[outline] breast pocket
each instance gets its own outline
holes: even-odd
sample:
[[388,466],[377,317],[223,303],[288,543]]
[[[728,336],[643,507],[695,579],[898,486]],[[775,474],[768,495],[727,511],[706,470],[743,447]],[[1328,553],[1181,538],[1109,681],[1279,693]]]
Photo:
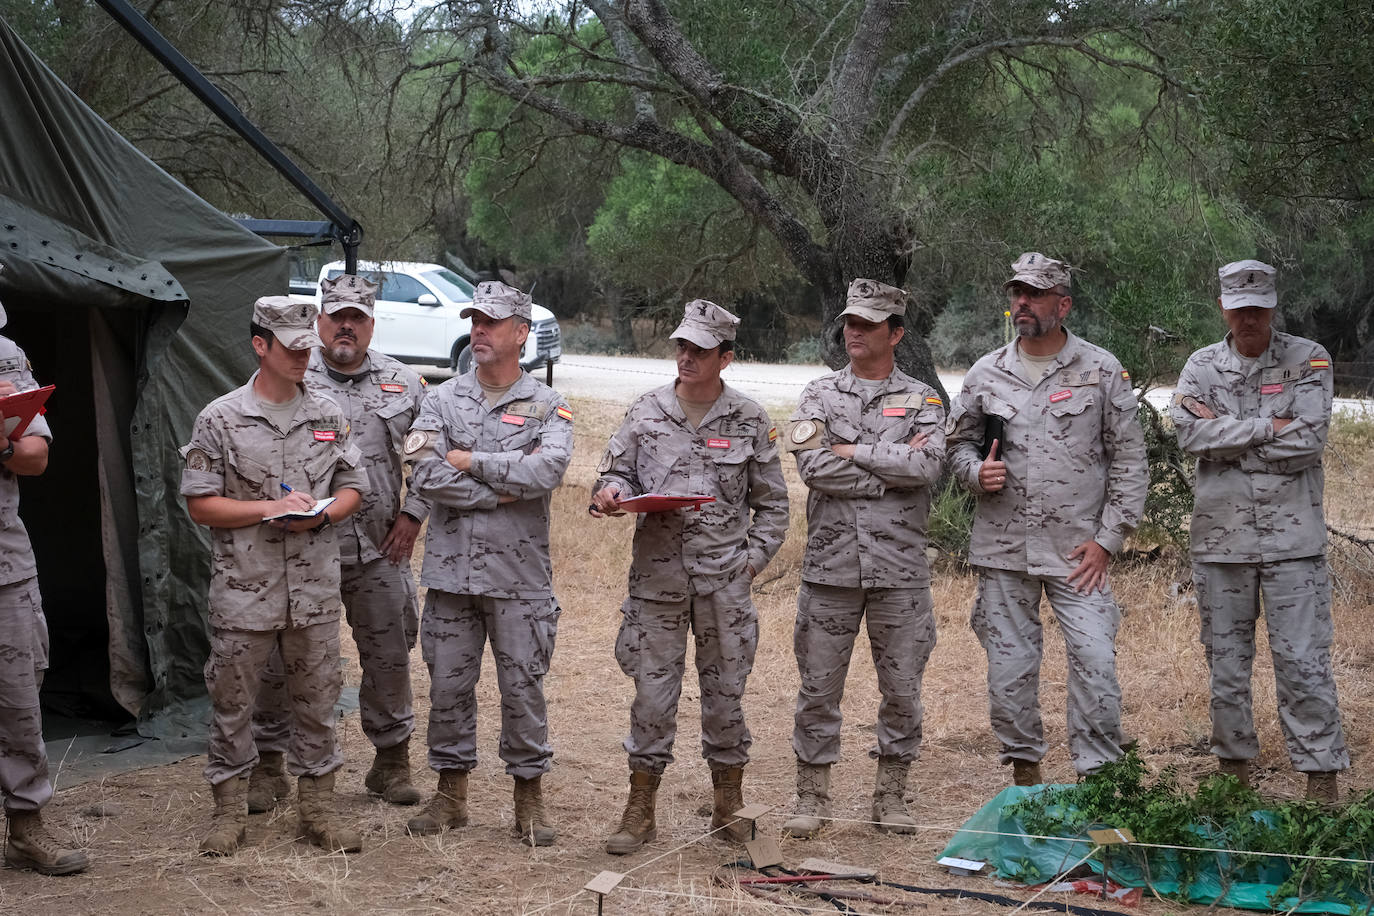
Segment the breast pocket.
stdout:
[[712,455],[714,468],[721,494],[725,502],[737,505],[744,500],[748,485],[747,474],[747,464],[753,453],[752,444],[747,441],[737,441],[729,448]]
[[375,410],[377,417],[382,420],[388,431],[394,452],[399,451],[400,446],[409,430],[413,417],[413,403],[409,398],[397,397],[388,401]]
[[1285,417],[1292,418],[1301,416],[1320,417],[1325,413],[1324,388],[1321,375],[1313,374],[1284,385],[1284,392],[1266,399],[1264,406],[1264,415],[1270,417]]
[[497,432],[498,450],[504,452],[521,452],[528,455],[538,446],[542,425],[531,419],[526,419],[525,425],[520,426],[504,423],[500,424],[501,428]]
[[309,455],[305,467],[305,472],[310,481],[311,492],[317,496],[327,495],[332,479],[341,456],[340,452],[332,446],[318,454]]
[[277,499],[278,494],[267,492],[267,483],[271,473],[267,466],[241,452],[226,450],[225,457],[227,476],[232,478],[233,486],[227,494],[239,498],[245,495],[255,498]]
[[643,493],[664,493],[678,457],[671,449],[658,444],[656,440],[647,438],[641,441],[636,456],[636,475]]

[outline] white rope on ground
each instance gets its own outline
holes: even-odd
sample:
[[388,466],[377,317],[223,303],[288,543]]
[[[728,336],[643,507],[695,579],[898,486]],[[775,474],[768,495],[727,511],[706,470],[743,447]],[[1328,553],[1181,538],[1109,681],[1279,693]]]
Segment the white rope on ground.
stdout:
[[[663,853],[622,872],[622,876],[627,876],[640,869],[644,868],[700,842],[727,828],[731,824],[726,824],[695,837]],[[529,916],[540,913],[570,901],[582,894],[587,892],[584,886],[572,894],[564,898],[525,912]],[[635,888],[626,888],[617,886],[616,890],[640,890]]]
[[[1226,853],[1233,856],[1250,856],[1309,861],[1331,862],[1374,866],[1374,859],[1361,859],[1291,853],[1266,852],[1143,842],[1135,841],[1125,846],[1151,849],[1219,853]],[[965,828],[961,826],[916,824],[914,830],[953,834],[961,832],[978,835],[1063,842],[1074,844],[1093,845],[1092,849],[1064,871],[1068,871],[1084,862],[1102,848],[1090,839]],[[621,873],[627,876],[697,844],[729,826],[723,825],[691,839]],[[616,887],[617,891],[690,897],[695,896],[700,899],[736,902],[734,898],[717,898],[636,887]],[[568,902],[586,892],[584,887],[566,897],[525,912],[531,916]],[[819,820],[835,823],[850,823],[878,827],[885,823],[861,818],[823,817]],[[1049,889],[1048,884],[1013,912],[1019,912]],[[811,911],[819,908],[791,907]]]

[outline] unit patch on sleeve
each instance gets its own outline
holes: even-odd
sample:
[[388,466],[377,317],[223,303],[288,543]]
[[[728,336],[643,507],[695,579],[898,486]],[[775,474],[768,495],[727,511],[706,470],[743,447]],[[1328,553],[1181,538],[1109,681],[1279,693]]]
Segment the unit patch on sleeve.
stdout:
[[567,407],[560,406],[556,408],[556,414],[560,417],[570,422],[573,420],[573,412]]

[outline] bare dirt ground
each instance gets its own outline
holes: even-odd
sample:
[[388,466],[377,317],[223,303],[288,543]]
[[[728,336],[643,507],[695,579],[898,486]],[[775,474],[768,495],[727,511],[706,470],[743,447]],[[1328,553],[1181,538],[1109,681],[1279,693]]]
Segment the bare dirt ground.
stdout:
[[[372,752],[353,715],[339,726],[347,761],[339,777],[338,807],[366,838],[361,855],[327,855],[295,839],[293,807],[251,818],[248,846],[232,859],[205,859],[195,853],[211,810],[202,757],[63,790],[47,811],[48,822],[89,849],[95,865],[84,875],[58,879],[0,869],[0,912],[136,914],[231,913],[596,913],[596,899],[580,887],[602,869],[630,872],[621,888],[605,900],[605,913],[716,913],[835,912],[814,898],[791,897],[790,910],[752,898],[732,884],[741,850],[702,836],[710,829],[697,808],[710,797],[709,772],[699,756],[698,693],[689,673],[679,716],[678,761],[667,771],[659,797],[658,840],[636,855],[617,859],[602,853],[601,842],[616,826],[626,796],[627,770],[622,746],[632,689],[611,656],[629,556],[630,520],[593,521],[586,516],[587,485],[621,407],[578,400],[575,461],[554,501],[556,586],[564,609],[547,690],[556,766],[545,781],[547,802],[561,835],[556,846],[532,851],[511,839],[511,783],[495,754],[500,706],[488,657],[479,691],[479,765],[471,781],[472,826],[434,838],[410,838],[403,823],[414,812],[367,798],[362,783]],[[844,760],[834,768],[836,823],[815,841],[780,840],[788,866],[811,855],[880,869],[883,879],[929,887],[963,887],[1026,899],[1028,892],[996,888],[988,878],[950,878],[933,861],[956,828],[1008,782],[987,724],[984,657],[967,624],[974,582],[966,572],[943,565],[933,586],[940,638],[925,679],[925,745],[911,778],[912,811],[925,828],[912,838],[879,835],[867,823],[874,767],[868,756],[877,701],[872,664],[860,636],[845,701]],[[1128,727],[1153,767],[1177,766],[1188,780],[1210,772],[1206,678],[1194,606],[1175,587],[1188,576],[1178,556],[1117,568],[1114,587],[1127,613],[1118,644]],[[745,799],[778,807],[759,824],[776,835],[792,797],[791,714],[797,683],[790,641],[804,534],[804,495],[791,461],[785,461],[795,507],[790,537],[756,588],[762,640],[745,707],[754,739]],[[1369,627],[1374,579],[1369,553],[1342,541],[1333,547],[1338,575],[1336,664],[1353,767],[1342,788],[1369,789],[1372,780],[1366,759],[1374,717],[1374,628]],[[1374,423],[1338,427],[1327,459],[1330,520],[1371,538]],[[1263,747],[1257,775],[1263,792],[1291,798],[1303,787],[1288,766],[1276,720],[1271,668],[1266,660],[1256,671],[1256,711]],[[1046,607],[1047,642],[1041,694],[1051,751],[1044,768],[1055,782],[1074,779],[1065,748],[1063,645]],[[905,908],[854,902],[858,913],[1010,913],[995,904],[913,896]],[[422,763],[428,681],[417,649],[415,658],[417,780],[428,795],[435,779]],[[1178,904],[1148,900],[1134,911],[1149,916],[1187,911]],[[346,639],[349,683],[358,682],[356,656]],[[1098,901],[1076,896],[1062,901],[1091,907]]]

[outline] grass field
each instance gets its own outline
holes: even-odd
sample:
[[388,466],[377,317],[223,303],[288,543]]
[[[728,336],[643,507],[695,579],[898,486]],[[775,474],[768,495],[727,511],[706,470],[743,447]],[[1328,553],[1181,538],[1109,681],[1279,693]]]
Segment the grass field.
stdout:
[[[500,711],[489,657],[479,689],[479,764],[470,785],[473,826],[434,838],[410,838],[403,828],[412,812],[367,798],[361,784],[372,754],[354,716],[340,726],[347,759],[339,780],[339,808],[365,834],[362,854],[329,856],[294,840],[294,808],[252,818],[248,847],[232,859],[203,859],[195,851],[211,810],[202,757],[61,791],[47,814],[50,823],[89,846],[95,865],[85,876],[57,879],[0,871],[0,912],[133,914],[226,913],[596,913],[595,898],[577,889],[603,868],[631,873],[605,904],[606,913],[782,913],[733,886],[731,867],[741,851],[709,838],[699,807],[710,795],[709,772],[699,756],[698,694],[689,674],[680,712],[676,762],[665,774],[659,801],[657,842],[623,859],[604,855],[600,844],[615,827],[628,789],[623,741],[632,689],[612,657],[629,556],[630,520],[593,521],[586,515],[587,491],[605,440],[620,418],[620,406],[578,401],[574,462],[554,500],[555,587],[564,609],[547,692],[556,766],[546,781],[546,798],[560,837],[556,846],[531,851],[509,839],[511,783],[495,754]],[[910,808],[925,828],[914,837],[881,836],[866,824],[874,769],[868,755],[877,701],[872,665],[861,635],[844,702],[844,760],[834,768],[835,824],[814,841],[780,841],[789,866],[811,855],[880,869],[884,879],[923,886],[958,886],[1025,897],[1027,892],[996,889],[987,878],[949,878],[933,861],[955,828],[1009,780],[987,725],[983,654],[967,625],[974,579],[950,563],[941,562],[933,586],[940,639],[924,681],[925,746],[912,772]],[[1176,766],[1190,780],[1209,773],[1206,675],[1184,558],[1166,551],[1162,558],[1114,569],[1114,587],[1126,613],[1118,644],[1126,728],[1153,767]],[[786,459],[794,515],[788,541],[755,586],[762,638],[745,708],[754,739],[745,800],[777,806],[759,825],[775,834],[791,802],[794,764],[789,742],[797,679],[790,643],[805,531],[804,490]],[[1372,780],[1366,757],[1374,714],[1373,556],[1367,546],[1334,538],[1333,567],[1337,575],[1335,659],[1348,742],[1355,762],[1341,789],[1369,789]],[[1333,434],[1327,464],[1328,521],[1366,540],[1374,539],[1374,421],[1342,421]],[[1256,713],[1263,749],[1257,770],[1260,790],[1275,796],[1298,796],[1304,783],[1289,769],[1276,719],[1271,668],[1264,653],[1255,676]],[[1050,620],[1041,695],[1051,752],[1044,762],[1047,778],[1073,780],[1065,746],[1063,645]],[[415,651],[417,781],[428,795],[435,779],[422,765],[428,681]],[[1011,912],[995,904],[913,897],[920,912],[964,914]],[[1149,899],[1135,911],[1152,916],[1188,908]],[[912,908],[854,903],[859,912],[913,912]],[[791,905],[835,912],[830,905],[794,897]],[[345,639],[351,684],[359,674],[351,644]],[[791,405],[768,405],[780,420]]]

